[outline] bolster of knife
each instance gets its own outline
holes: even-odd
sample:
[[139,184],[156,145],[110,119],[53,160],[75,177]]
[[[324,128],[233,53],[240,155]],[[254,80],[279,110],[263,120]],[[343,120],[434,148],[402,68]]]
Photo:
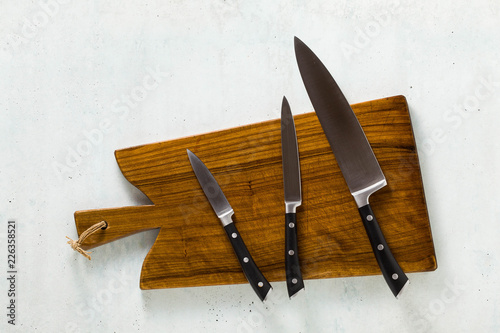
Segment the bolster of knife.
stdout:
[[285,260],[286,280],[289,297],[293,296],[302,289],[304,289],[304,283],[302,277],[299,261],[298,252],[297,230],[296,213],[286,213],[285,218],[286,223],[285,228]]
[[390,289],[397,298],[404,286],[408,283],[408,279],[391,252],[373,212],[369,204],[359,208],[359,211],[377,261],[384,277]]
[[272,288],[270,284],[259,269],[250,254],[234,223],[230,223],[224,227],[239,261],[245,275],[250,284],[262,302],[265,301],[267,294]]

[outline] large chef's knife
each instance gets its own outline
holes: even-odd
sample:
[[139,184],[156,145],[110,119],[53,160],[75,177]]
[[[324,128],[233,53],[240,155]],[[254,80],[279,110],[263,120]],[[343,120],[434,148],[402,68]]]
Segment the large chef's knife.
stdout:
[[193,153],[189,150],[187,150],[188,155],[191,165],[198,180],[203,190],[213,209],[220,220],[227,234],[246,277],[252,287],[262,301],[265,301],[268,294],[272,288],[253,260],[232,220],[233,210],[226,198],[217,182],[211,173],[201,160]]
[[299,155],[294,120],[287,100],[284,96],[282,103],[281,124],[282,158],[284,189],[285,209],[285,262],[286,278],[288,293],[290,298],[298,293],[299,291],[304,289],[304,285],[300,268],[298,253],[296,211],[296,207],[300,206],[302,202]]
[[295,36],[295,51],[299,69],[308,94],[340,168],[351,193],[355,200],[374,253],[383,275],[393,294],[397,297],[409,280],[392,254],[389,248],[371,208],[368,199],[370,195],[387,184],[383,173],[367,139],[356,117],[342,92],[327,69],[315,54],[299,39]]

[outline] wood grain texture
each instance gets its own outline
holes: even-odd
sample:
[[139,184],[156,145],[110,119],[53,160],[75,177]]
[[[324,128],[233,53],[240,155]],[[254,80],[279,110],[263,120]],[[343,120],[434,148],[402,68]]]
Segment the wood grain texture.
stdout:
[[[283,194],[280,130],[280,119],[159,143],[150,144],[115,151],[115,155],[120,168],[126,178],[149,197],[154,205],[80,211],[74,212],[78,234],[100,220],[105,220],[110,224],[106,230],[97,232],[86,240],[85,248],[92,248],[147,229],[161,228],[156,240],[143,264],[140,282],[141,289],[147,289],[247,283],[231,246],[219,221],[205,197],[191,168],[186,152],[187,147],[201,158],[217,180],[235,212],[234,221],[255,261],[269,281],[285,281],[284,244],[285,210]],[[341,174],[316,115],[312,112],[295,116],[302,177],[303,205],[297,209],[299,252],[304,279],[311,279],[381,274],[353,199]],[[370,203],[394,255],[406,273],[435,270],[437,266],[418,160],[406,99],[402,95],[379,100],[357,104],[353,107],[387,179],[388,185],[371,196]]]

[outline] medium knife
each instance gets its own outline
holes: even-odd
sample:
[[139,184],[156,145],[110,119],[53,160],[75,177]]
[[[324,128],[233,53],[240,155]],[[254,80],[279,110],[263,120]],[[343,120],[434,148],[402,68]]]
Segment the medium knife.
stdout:
[[370,195],[387,184],[385,177],[374,154],[362,128],[344,95],[327,69],[315,54],[299,39],[295,36],[295,50],[298,66],[306,89],[313,106],[350,191],[355,200],[375,256],[383,275],[393,294],[397,297],[409,281],[390,250],[368,201]]
[[234,212],[217,182],[211,173],[201,160],[193,153],[187,149],[189,159],[194,172],[203,190],[213,209],[220,220],[232,245],[239,262],[247,279],[261,301],[265,301],[268,294],[272,288],[270,284],[261,272],[255,263],[232,220]]
[[282,165],[283,169],[284,194],[285,204],[285,262],[286,280],[288,292],[290,298],[294,296],[300,291],[304,289],[304,283],[302,277],[299,261],[298,252],[297,231],[296,208],[302,204],[301,187],[300,168],[298,148],[294,120],[287,99],[283,96],[281,116]]

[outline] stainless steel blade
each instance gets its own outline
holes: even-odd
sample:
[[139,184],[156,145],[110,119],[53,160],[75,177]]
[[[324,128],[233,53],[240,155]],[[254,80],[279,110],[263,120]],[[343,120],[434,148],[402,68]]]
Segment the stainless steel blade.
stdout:
[[295,36],[295,52],[300,72],[308,94],[346,182],[359,207],[368,204],[369,195],[386,185],[386,180],[372,149],[354,113],[339,87],[327,69],[315,54],[299,39]]
[[205,194],[217,216],[218,216],[224,226],[232,223],[231,217],[234,213],[232,208],[221,189],[219,185],[209,170],[201,160],[193,153],[188,149],[187,151],[190,162],[197,178]]
[[286,213],[296,213],[296,207],[300,206],[302,201],[301,190],[300,165],[296,133],[294,121],[287,99],[284,97],[282,102],[281,121],[282,160],[284,188],[284,194],[286,209]]

